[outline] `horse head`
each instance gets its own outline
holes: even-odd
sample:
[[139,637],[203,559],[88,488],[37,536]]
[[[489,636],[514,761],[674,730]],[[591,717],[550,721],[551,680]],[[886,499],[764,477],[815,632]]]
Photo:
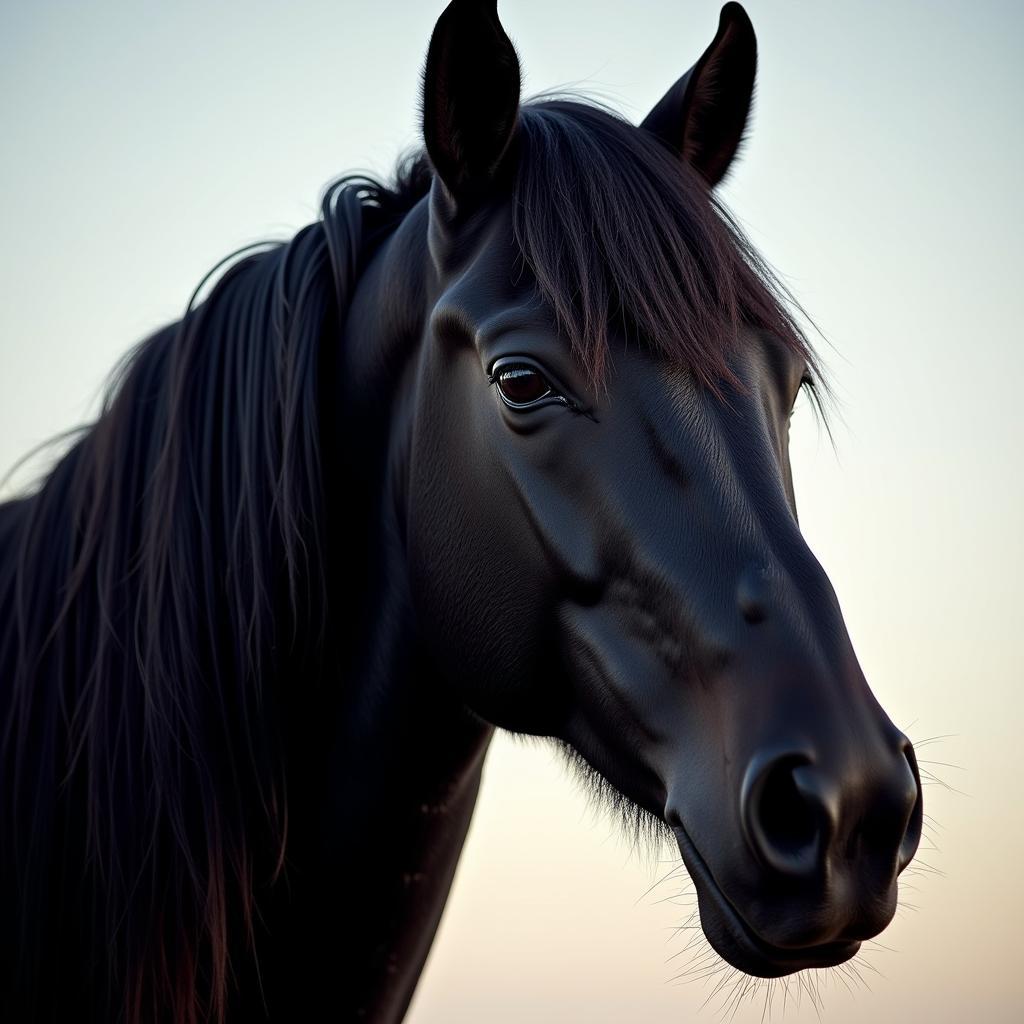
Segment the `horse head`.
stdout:
[[492,4],[455,0],[437,23],[426,65],[423,112],[426,149],[436,173],[429,201],[429,268],[422,290],[427,308],[413,375],[403,514],[411,587],[419,628],[444,679],[475,714],[498,727],[557,738],[632,803],[672,831],[697,890],[703,927],[715,950],[738,968],[765,978],[842,962],[889,923],[896,907],[898,874],[912,859],[921,833],[921,794],[913,748],[876,702],[858,665],[832,585],[799,531],[788,452],[789,421],[797,395],[817,374],[813,355],[773,290],[769,276],[717,205],[713,190],[730,166],[745,128],[755,76],[756,38],[742,7],[728,3],[709,49],[636,128],[594,107],[556,100],[521,106],[519,63]]

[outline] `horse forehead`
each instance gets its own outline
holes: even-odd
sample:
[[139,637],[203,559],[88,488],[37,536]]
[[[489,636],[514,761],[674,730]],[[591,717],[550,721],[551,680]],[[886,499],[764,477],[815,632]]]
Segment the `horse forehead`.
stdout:
[[478,350],[485,351],[502,335],[520,331],[530,332],[538,336],[549,336],[554,344],[558,336],[555,317],[540,297],[535,287],[518,286],[497,274],[467,274],[458,279],[442,292],[434,306],[432,318],[436,330],[444,321],[456,320],[473,339]]
[[541,296],[535,280],[515,242],[509,210],[499,207],[485,219],[469,227],[457,241],[460,251],[458,260],[449,260],[439,271],[439,287],[432,314],[435,325],[446,320],[456,320],[474,339],[478,348],[483,350],[500,335],[519,330],[526,330],[549,336],[553,342],[557,342],[556,318]]
[[467,293],[474,292],[484,296],[502,295],[520,290],[516,281],[525,276],[522,257],[516,241],[510,202],[496,200],[483,206],[457,225],[445,224],[445,214],[432,205],[430,213],[431,229],[445,238],[432,252],[442,296],[455,291],[461,296],[468,297]]

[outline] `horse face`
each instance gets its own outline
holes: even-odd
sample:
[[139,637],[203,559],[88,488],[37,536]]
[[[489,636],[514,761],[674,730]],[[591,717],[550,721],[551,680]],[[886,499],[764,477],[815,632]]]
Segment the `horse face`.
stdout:
[[750,332],[736,349],[736,385],[720,398],[695,385],[686,371],[619,343],[605,392],[595,393],[527,296],[495,295],[495,283],[511,277],[492,233],[474,261],[437,300],[419,372],[408,512],[414,591],[423,628],[446,676],[472,711],[500,727],[563,738],[621,792],[671,826],[698,890],[704,927],[715,948],[736,966],[765,977],[843,961],[889,922],[896,906],[896,875],[912,858],[922,828],[919,789],[911,746],[876,703],[857,664],[834,592],[798,529],[788,458],[788,421],[806,367],[770,337]]
[[[798,529],[788,455],[788,421],[806,368],[801,359],[766,332],[747,331],[730,353],[731,382],[715,395],[683,367],[613,335],[606,389],[592,387],[516,262],[509,204],[483,197],[498,190],[509,139],[443,123],[459,106],[459,72],[437,87],[445,102],[431,114],[431,83],[465,39],[479,55],[490,39],[508,70],[511,64],[500,27],[476,5],[453,4],[439,24],[428,60],[425,114],[428,147],[439,172],[430,208],[435,290],[417,369],[406,513],[411,588],[423,636],[446,678],[473,712],[500,727],[562,738],[624,795],[671,827],[697,889],[704,932],[727,961],[766,978],[844,961],[890,921],[896,905],[896,876],[914,855],[921,829],[920,789],[912,748],[874,700],[856,661],[834,592]],[[677,145],[711,185],[721,177],[741,131],[682,131]],[[671,142],[672,107],[700,108],[700,62],[655,109],[645,127]],[[710,48],[753,46],[734,9]],[[721,78],[736,55],[709,52],[701,60]]]

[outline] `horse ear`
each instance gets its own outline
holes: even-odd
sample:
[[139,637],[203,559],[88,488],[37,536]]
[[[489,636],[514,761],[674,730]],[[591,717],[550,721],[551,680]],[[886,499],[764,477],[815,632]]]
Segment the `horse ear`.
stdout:
[[643,122],[641,126],[656,135],[695,168],[712,188],[725,176],[742,140],[753,93],[756,68],[756,40],[752,24],[740,3],[730,2],[722,8],[717,35],[697,63],[672,86]]
[[498,19],[495,0],[453,0],[436,23],[428,51],[423,80],[423,129],[427,152],[436,171],[456,205],[481,195],[499,174],[515,133],[520,99],[520,67],[516,52]]

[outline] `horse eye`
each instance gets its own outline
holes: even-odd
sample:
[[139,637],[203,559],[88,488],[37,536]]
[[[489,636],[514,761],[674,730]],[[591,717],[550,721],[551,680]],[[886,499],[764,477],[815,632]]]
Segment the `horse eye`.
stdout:
[[551,384],[538,369],[528,364],[510,364],[497,369],[492,377],[502,398],[509,407],[520,409],[531,406],[542,399],[554,394]]

